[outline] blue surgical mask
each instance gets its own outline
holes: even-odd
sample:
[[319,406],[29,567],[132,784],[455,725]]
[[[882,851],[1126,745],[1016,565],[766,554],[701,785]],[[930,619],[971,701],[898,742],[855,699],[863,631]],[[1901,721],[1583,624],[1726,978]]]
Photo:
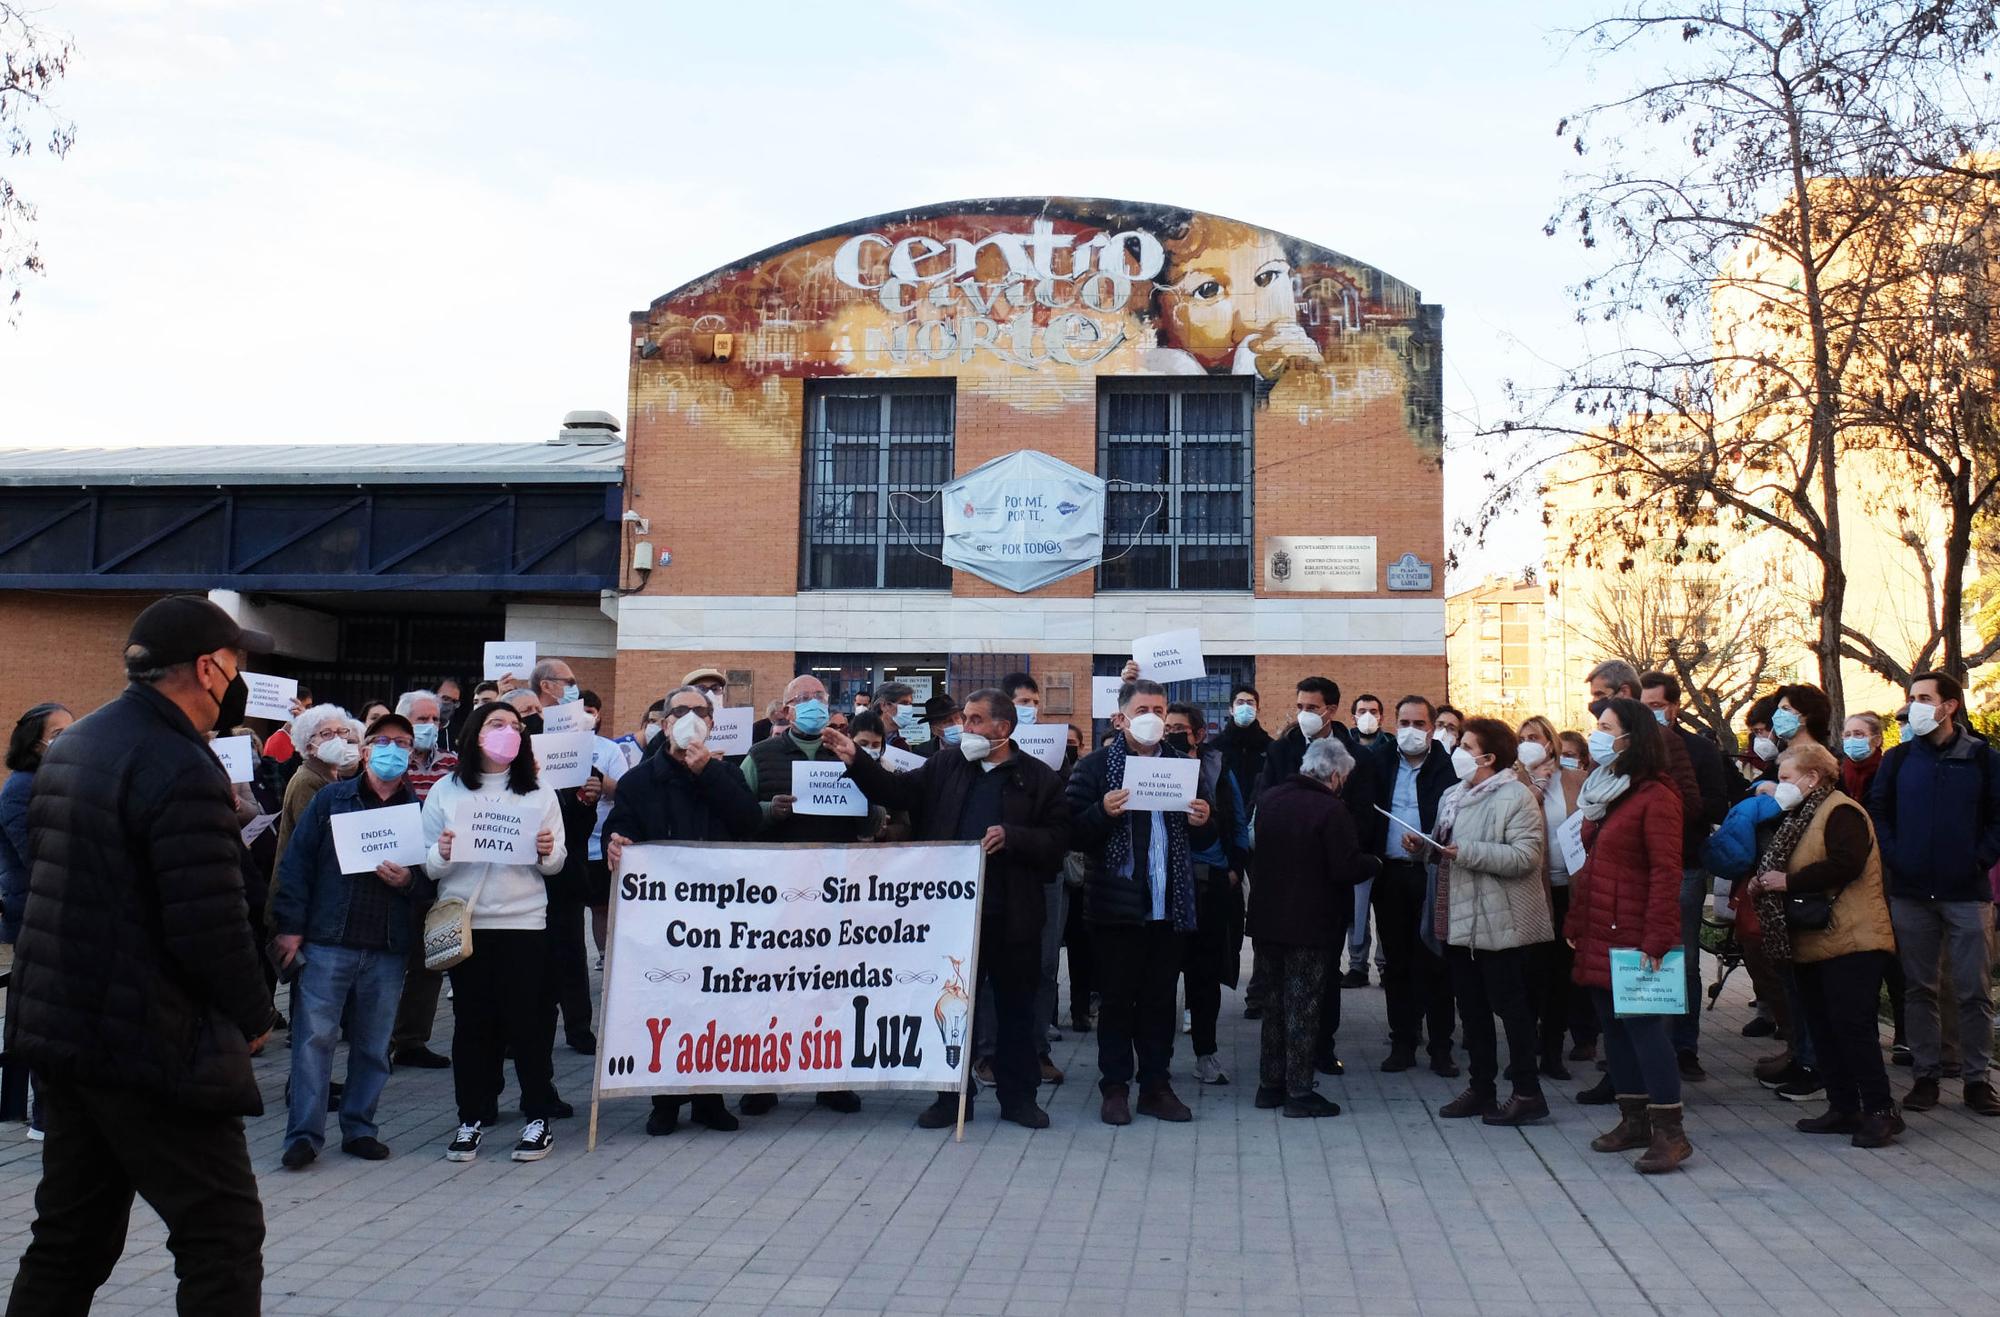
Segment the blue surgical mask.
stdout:
[[1247,727],[1257,720],[1257,711],[1254,705],[1242,703],[1234,706],[1232,713],[1232,718],[1235,724],[1240,727]]
[[1843,751],[1850,760],[1857,762],[1867,759],[1872,751],[1872,743],[1868,737],[1847,737],[1842,742]]
[[1653,711],[1656,720],[1660,725],[1665,726],[1669,724],[1669,718],[1667,710],[1663,708],[1655,708]]
[[369,754],[369,768],[376,777],[384,781],[393,781],[402,777],[408,769],[412,751],[399,745],[372,745]]
[[896,708],[895,718],[898,727],[906,729],[918,724],[919,712],[913,704],[898,704]]
[[795,704],[792,728],[796,734],[809,738],[818,736],[826,727],[830,719],[830,710],[825,700],[811,699]]
[[1038,713],[1038,706],[1017,704],[1013,706],[1017,716],[1017,726],[1034,726]]
[[1564,755],[1559,757],[1559,762],[1562,768],[1569,770],[1576,770],[1581,766],[1577,757],[1572,755]]
[[1781,707],[1773,712],[1772,719],[1772,731],[1780,741],[1789,741],[1800,729],[1803,720],[1796,712]]
[[560,703],[565,704],[575,702],[580,699],[580,689],[574,682],[565,685]]
[[434,724],[418,724],[413,727],[413,735],[415,747],[418,751],[429,752],[436,748],[438,736],[438,727]]
[[947,745],[956,746],[960,743],[962,732],[962,726],[954,724],[943,728],[941,732],[943,739]]
[[1616,745],[1618,738],[1606,730],[1600,729],[1591,732],[1588,738],[1589,751],[1593,761],[1600,766],[1608,765],[1617,757]]

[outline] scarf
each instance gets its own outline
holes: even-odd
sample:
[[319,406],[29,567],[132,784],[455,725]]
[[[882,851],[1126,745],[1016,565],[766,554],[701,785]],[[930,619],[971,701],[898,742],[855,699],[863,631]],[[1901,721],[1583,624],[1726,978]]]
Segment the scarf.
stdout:
[[[1511,773],[1497,772],[1477,786],[1462,785],[1444,796],[1434,827],[1434,834],[1439,841],[1450,845],[1457,815],[1465,804],[1491,794],[1502,784],[1512,778]],[[1435,899],[1430,928],[1441,944],[1447,939],[1449,925],[1450,859],[1441,853],[1436,862]]]
[[[1176,812],[1166,814],[1165,827],[1168,841],[1166,902],[1169,921],[1176,932],[1191,932],[1196,927],[1192,871],[1186,816]],[[1131,811],[1125,817],[1126,827],[1113,829],[1105,847],[1105,868],[1114,875],[1132,865],[1134,849],[1132,830],[1137,824]],[[1126,739],[1122,733],[1115,735],[1106,748],[1106,790],[1122,789],[1127,753]]]
[[1578,810],[1587,821],[1601,822],[1610,806],[1631,787],[1630,777],[1613,773],[1608,766],[1601,765],[1594,768],[1581,787],[1578,798]]
[[[1783,818],[1768,845],[1750,871],[1751,878],[1770,870],[1787,872],[1794,852],[1817,811],[1834,789],[1832,782],[1821,785]],[[1754,901],[1764,953],[1775,964],[1791,964],[1793,952],[1786,914],[1787,892],[1760,890],[1755,893]]]

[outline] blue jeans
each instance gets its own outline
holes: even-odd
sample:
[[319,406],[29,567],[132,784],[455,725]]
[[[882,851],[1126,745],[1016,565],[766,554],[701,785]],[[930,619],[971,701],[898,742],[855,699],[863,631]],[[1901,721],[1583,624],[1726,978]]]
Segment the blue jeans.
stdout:
[[1646,1094],[1652,1105],[1673,1105],[1681,1103],[1681,1079],[1668,1028],[1670,1016],[1618,1016],[1613,1009],[1611,991],[1593,987],[1588,989],[1601,1025],[1608,1071],[1616,1095]]
[[1703,991],[1700,967],[1700,934],[1703,910],[1712,892],[1712,878],[1703,868],[1684,869],[1679,898],[1689,1012],[1670,1021],[1671,1040],[1676,1052],[1698,1050]]
[[316,1149],[323,1147],[333,1050],[339,1036],[343,1009],[352,997],[352,1009],[348,1012],[349,1056],[339,1119],[343,1141],[376,1136],[375,1110],[390,1071],[388,1048],[404,979],[406,956],[396,953],[308,943],[301,949],[306,963],[293,986],[292,1052],[286,1145],[304,1138]]
[[[1348,971],[1366,970],[1370,947],[1369,920],[1374,879],[1370,878],[1354,888],[1354,907],[1353,920],[1348,933]],[[1377,946],[1376,969],[1380,969],[1384,962],[1380,946]]]

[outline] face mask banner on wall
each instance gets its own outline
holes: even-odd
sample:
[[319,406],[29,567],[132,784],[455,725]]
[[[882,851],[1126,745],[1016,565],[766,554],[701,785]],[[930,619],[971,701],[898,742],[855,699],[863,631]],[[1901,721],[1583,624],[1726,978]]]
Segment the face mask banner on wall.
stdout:
[[943,534],[942,557],[946,564],[1016,592],[1026,592],[1096,566],[1103,554],[1105,481],[1042,452],[1023,450],[992,460],[944,486],[940,492]]

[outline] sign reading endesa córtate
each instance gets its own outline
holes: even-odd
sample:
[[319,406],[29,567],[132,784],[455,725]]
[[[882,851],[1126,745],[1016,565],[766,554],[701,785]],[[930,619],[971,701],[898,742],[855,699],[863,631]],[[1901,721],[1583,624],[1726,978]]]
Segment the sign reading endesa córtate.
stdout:
[[1264,578],[1266,590],[1289,592],[1372,592],[1377,589],[1376,538],[1371,536],[1326,537],[1270,536],[1264,541]]
[[972,573],[1015,592],[1026,592],[1095,566],[1102,557],[1105,483],[1099,478],[1043,453],[1025,449],[992,460],[941,488],[942,556],[948,566]]
[[970,1023],[983,855],[974,842],[801,848],[751,844],[675,843],[624,847],[614,883],[596,1083],[599,1095],[845,1089],[959,1090],[970,1061]]

